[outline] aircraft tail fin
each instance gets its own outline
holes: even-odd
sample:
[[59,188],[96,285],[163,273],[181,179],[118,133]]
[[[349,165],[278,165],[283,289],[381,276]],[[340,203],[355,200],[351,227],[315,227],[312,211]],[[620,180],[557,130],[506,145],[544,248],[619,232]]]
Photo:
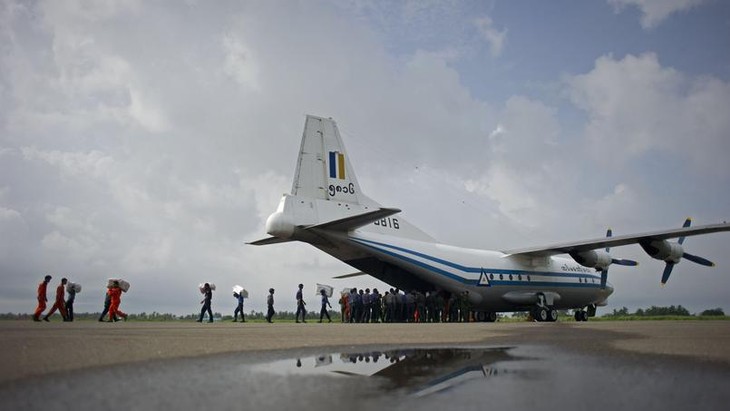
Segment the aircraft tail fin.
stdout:
[[336,122],[331,119],[307,115],[297,165],[296,172],[291,191],[292,195],[315,199],[332,200],[343,202],[376,206],[376,204],[361,193],[359,184],[340,136]]

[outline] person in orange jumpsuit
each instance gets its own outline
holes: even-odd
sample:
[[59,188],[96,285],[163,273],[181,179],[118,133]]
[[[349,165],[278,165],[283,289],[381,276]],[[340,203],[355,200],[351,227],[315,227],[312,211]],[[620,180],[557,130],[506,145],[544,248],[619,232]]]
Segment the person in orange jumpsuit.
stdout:
[[108,290],[108,292],[111,298],[111,302],[109,310],[109,316],[110,322],[119,320],[116,317],[117,315],[121,317],[126,321],[127,315],[120,310],[119,307],[121,300],[121,296],[122,290],[119,285],[119,281],[114,281],[113,287]]
[[40,322],[40,316],[46,308],[47,296],[47,285],[53,277],[47,274],[44,279],[38,286],[37,292],[37,296],[38,304],[33,316],[33,321]]
[[56,290],[56,298],[54,304],[51,309],[43,318],[43,320],[48,322],[50,317],[57,309],[62,316],[63,320],[66,320],[67,316],[65,305],[65,286],[67,282],[67,278],[62,278],[61,282],[58,286]]

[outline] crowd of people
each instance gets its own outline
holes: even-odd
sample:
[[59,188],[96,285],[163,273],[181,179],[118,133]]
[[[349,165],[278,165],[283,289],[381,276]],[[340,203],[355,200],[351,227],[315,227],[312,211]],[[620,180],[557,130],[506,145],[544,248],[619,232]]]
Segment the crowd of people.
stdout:
[[[343,291],[339,299],[341,311],[341,321],[347,323],[440,322],[467,322],[472,320],[472,309],[468,296],[468,290],[460,294],[442,292],[421,292],[417,290],[405,292],[392,288],[381,295],[378,290],[352,288],[348,291]],[[47,301],[47,287],[53,277],[47,274],[37,289],[38,305],[33,315],[33,322],[50,321],[49,317],[58,311],[64,321],[74,321],[73,306],[76,294],[80,290],[80,286],[70,283],[64,277],[57,287],[54,304],[43,317]],[[98,321],[103,322],[114,322],[127,319],[127,315],[120,310],[121,296],[125,289],[120,285],[121,280],[109,279],[103,309]],[[215,286],[205,282],[199,288],[203,295],[202,306],[197,322],[202,322],[207,313],[209,323],[214,322],[212,307],[212,297]],[[306,323],[306,304],[303,293],[304,284],[299,284],[295,296],[296,306],[295,323]],[[332,307],[329,299],[332,290],[319,289],[321,306],[319,318],[320,323],[326,318],[328,322],[332,322],[329,311]],[[233,296],[237,302],[232,321],[237,323],[239,314],[242,322],[246,322],[243,307],[245,290],[234,288]],[[275,315],[274,304],[274,289],[270,288],[266,299],[267,305],[266,321],[271,324]]]
[[359,289],[353,288],[348,292],[343,292],[339,301],[342,314],[342,322],[356,323],[383,322],[387,323],[400,322],[467,322],[472,320],[472,308],[468,298],[468,290],[460,294],[442,292],[429,292],[423,293],[417,290],[405,292],[392,288],[381,295],[377,289]]

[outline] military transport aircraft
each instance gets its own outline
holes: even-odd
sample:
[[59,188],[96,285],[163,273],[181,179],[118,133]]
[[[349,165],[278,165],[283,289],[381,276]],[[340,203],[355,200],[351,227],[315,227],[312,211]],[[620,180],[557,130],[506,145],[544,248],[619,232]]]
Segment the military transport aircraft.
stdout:
[[[608,268],[612,264],[630,266],[636,265],[636,261],[614,258],[609,252],[611,247],[638,243],[650,257],[666,262],[661,279],[662,284],[666,283],[674,267],[682,258],[706,266],[715,265],[707,259],[685,252],[682,245],[685,237],[730,230],[728,223],[691,227],[689,218],[683,227],[633,235],[612,236],[610,231],[603,238],[515,250],[495,251],[463,248],[442,244],[404,219],[397,208],[383,207],[362,192],[340,136],[336,123],[331,119],[308,115],[306,120],[291,194],[284,194],[276,211],[266,220],[266,232],[272,236],[248,244],[265,245],[291,241],[308,243],[359,270],[338,278],[367,274],[402,290],[437,291],[467,295],[480,321],[495,321],[497,312],[530,311],[537,321],[556,321],[559,309],[575,309],[575,320],[582,321],[595,314],[596,306],[605,305],[614,288],[607,281]],[[569,257],[555,257],[566,253]]]

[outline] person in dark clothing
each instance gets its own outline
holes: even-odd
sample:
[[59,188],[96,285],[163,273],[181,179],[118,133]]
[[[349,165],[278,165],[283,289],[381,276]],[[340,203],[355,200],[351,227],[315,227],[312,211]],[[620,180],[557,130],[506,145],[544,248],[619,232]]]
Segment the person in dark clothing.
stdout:
[[349,322],[352,323],[358,322],[358,305],[357,301],[359,297],[357,293],[357,288],[352,288],[349,295],[350,309],[350,315]]
[[303,284],[298,284],[298,290],[296,294],[297,310],[295,315],[295,319],[296,323],[299,323],[299,315],[301,312],[302,319],[301,323],[306,323],[305,319],[306,311],[305,306],[306,304],[303,299],[303,294],[302,292],[303,288]]
[[208,322],[210,323],[214,322],[212,310],[211,306],[212,296],[212,291],[209,283],[205,283],[204,286],[203,292],[205,296],[201,302],[202,306],[199,318],[196,322],[202,322],[205,312],[207,311],[209,318]]
[[242,290],[240,293],[233,293],[234,298],[236,298],[238,303],[238,304],[234,312],[234,317],[233,322],[237,322],[237,316],[240,311],[241,318],[241,322],[245,322],[243,307],[244,299]]
[[357,320],[356,322],[360,323],[364,321],[364,302],[365,298],[364,296],[364,292],[361,288],[358,292],[356,302],[358,317],[357,315]]
[[269,295],[267,297],[267,311],[266,320],[268,323],[272,323],[272,318],[275,313],[273,306],[274,304],[274,289],[270,287],[269,291]]
[[361,316],[361,322],[365,323],[369,323],[370,321],[372,305],[371,304],[371,298],[370,289],[366,287],[364,294],[360,294],[362,295],[363,308],[363,312]]
[[381,321],[382,317],[382,309],[381,311],[382,300],[380,295],[377,289],[373,289],[373,291],[371,294],[371,310],[372,308],[371,322],[376,323]]
[[[104,318],[107,314],[110,308],[111,302],[111,295],[109,292],[109,288],[107,288],[107,291],[105,295],[103,310],[98,320],[100,322],[105,322]],[[116,322],[117,320],[116,316],[112,317],[112,321]]]
[[328,320],[328,322],[332,323],[330,316],[328,312],[327,307],[331,308],[331,304],[329,303],[328,298],[324,289],[322,289],[321,291],[320,289],[321,299],[321,307],[319,323],[321,323],[324,316],[326,316]]
[[75,285],[70,283],[69,283],[67,287],[68,298],[65,303],[66,305],[67,317],[65,321],[71,322],[74,320],[74,316],[73,305],[75,300],[76,292]]

